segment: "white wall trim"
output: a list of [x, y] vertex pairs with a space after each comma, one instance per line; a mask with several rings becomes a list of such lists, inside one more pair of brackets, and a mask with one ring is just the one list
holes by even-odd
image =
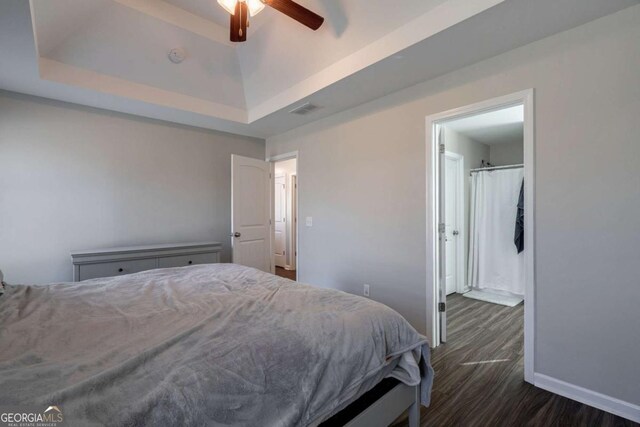
[[296, 158], [296, 160], [299, 156], [299, 155], [298, 151], [291, 151], [293, 152], [289, 152], [281, 154], [268, 157], [266, 159], [267, 162], [274, 162], [288, 160]]
[[289, 233], [291, 234], [288, 249], [291, 255], [290, 263], [286, 269], [292, 270], [296, 270], [297, 262], [297, 226], [298, 222], [297, 205], [298, 200], [297, 187], [297, 161], [296, 163], [296, 172], [290, 175], [288, 183], [290, 187], [289, 188], [288, 203], [289, 201], [288, 211], [290, 220], [288, 226]]
[[269, 240], [270, 262], [270, 272], [275, 275], [276, 272], [274, 247], [275, 243], [275, 202], [274, 204], [275, 196], [275, 163], [271, 162], [269, 165], [269, 188], [270, 194], [269, 198], [270, 204], [270, 209], [269, 213], [270, 217], [270, 231]]
[[[276, 222], [275, 211], [276, 207], [275, 198], [276, 193], [275, 186], [275, 181], [279, 178], [283, 178], [284, 183], [285, 187], [285, 205], [289, 204], [288, 203], [288, 191], [289, 191], [287, 179], [288, 173], [276, 173], [275, 170], [276, 162], [270, 162], [271, 166], [273, 170], [273, 184], [272, 188], [273, 196], [271, 201], [274, 207], [273, 210], [272, 220], [270, 225], [273, 230], [272, 243], [273, 241], [272, 250], [272, 256], [274, 260], [274, 271], [278, 266], [276, 260], [275, 248], [276, 244], [275, 233]], [[288, 230], [285, 230], [285, 251], [283, 268], [287, 269], [288, 266], [287, 261], [286, 252], [288, 251], [288, 247], [286, 245]], [[289, 225], [287, 220], [285, 228]], [[288, 218], [288, 213], [286, 213], [286, 218]], [[284, 211], [287, 211], [286, 207]]]
[[540, 373], [534, 373], [534, 384], [535, 386], [565, 397], [587, 405], [633, 421], [640, 424], [640, 406], [627, 402], [569, 383], [554, 378]]
[[86, 89], [97, 92], [143, 102], [155, 105], [203, 115], [209, 117], [232, 121], [239, 123], [247, 123], [247, 112], [243, 109], [176, 92], [145, 84], [135, 82], [67, 64], [40, 56], [39, 61], [39, 74], [41, 79]]
[[437, 185], [439, 181], [439, 172], [437, 138], [436, 129], [439, 124], [455, 119], [516, 105], [524, 105], [524, 153], [525, 175], [525, 203], [528, 207], [525, 217], [525, 261], [526, 265], [524, 329], [524, 380], [534, 384], [535, 308], [535, 243], [534, 239], [535, 215], [535, 144], [534, 89], [529, 89], [435, 114], [426, 117], [426, 186], [428, 193], [426, 200], [426, 241], [427, 265], [433, 266], [430, 273], [427, 268], [426, 287], [426, 325], [427, 337], [433, 347], [440, 344], [439, 319], [437, 305], [439, 254], [437, 234], [437, 224], [439, 220], [439, 197]]

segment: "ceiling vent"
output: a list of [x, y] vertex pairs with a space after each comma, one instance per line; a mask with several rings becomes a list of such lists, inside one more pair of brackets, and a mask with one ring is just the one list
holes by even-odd
[[307, 102], [289, 111], [291, 114], [304, 115], [308, 114], [320, 108], [319, 106]]

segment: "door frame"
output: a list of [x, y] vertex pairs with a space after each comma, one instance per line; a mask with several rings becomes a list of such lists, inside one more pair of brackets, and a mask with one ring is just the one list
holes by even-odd
[[438, 301], [438, 279], [440, 274], [438, 234], [439, 214], [440, 180], [439, 176], [440, 170], [438, 136], [440, 125], [448, 121], [512, 106], [524, 105], [524, 143], [525, 203], [527, 210], [525, 217], [525, 290], [524, 315], [524, 378], [526, 382], [534, 384], [535, 328], [535, 201], [535, 145], [534, 88], [522, 91], [449, 110], [426, 117], [426, 156], [425, 173], [427, 194], [426, 201], [426, 263], [427, 267], [426, 288], [426, 324], [427, 336], [433, 348], [440, 344], [439, 319], [437, 307]]
[[[298, 215], [299, 207], [299, 197], [298, 199], [300, 183], [299, 180], [300, 158], [298, 150], [268, 157], [265, 160], [271, 164], [271, 170], [273, 175], [275, 172], [275, 163], [278, 162], [292, 159], [296, 159], [296, 186], [294, 189], [294, 197], [296, 205], [296, 215]], [[300, 280], [301, 264], [299, 245], [299, 221], [296, 220], [293, 234], [295, 235], [295, 250], [294, 254], [296, 276], [296, 280]], [[275, 218], [274, 191], [274, 184], [271, 187], [271, 206], [272, 218]], [[272, 242], [275, 242], [275, 223], [272, 219], [271, 224], [271, 238]], [[275, 265], [275, 255], [272, 247], [272, 253], [273, 265]], [[275, 275], [275, 267], [273, 272]]]
[[289, 209], [290, 217], [290, 222], [289, 224], [291, 232], [290, 240], [290, 244], [288, 248], [290, 254], [293, 254], [289, 265], [292, 270], [296, 270], [296, 276], [297, 274], [297, 234], [298, 215], [297, 211], [298, 209], [297, 202], [298, 204], [297, 185], [297, 168], [298, 164], [296, 161], [296, 173], [291, 175], [290, 179], [291, 205]]
[[458, 182], [457, 181], [456, 221], [459, 230], [458, 241], [456, 247], [456, 264], [457, 268], [456, 275], [456, 292], [461, 293], [467, 290], [465, 282], [466, 272], [466, 267], [464, 259], [464, 254], [466, 246], [465, 211], [464, 176], [464, 156], [460, 154], [446, 150], [446, 140], [445, 143], [445, 157], [456, 159]]
[[[269, 224], [273, 226], [273, 248], [274, 270], [277, 266], [276, 261], [275, 248], [276, 244], [275, 235], [276, 220], [275, 213], [275, 194], [276, 196], [275, 188], [276, 180], [281, 177], [284, 183], [284, 189], [285, 215], [288, 219], [287, 205], [288, 199], [288, 195], [287, 174], [276, 174], [274, 168], [276, 163], [270, 163], [270, 167], [272, 171], [273, 177], [273, 183], [271, 191], [273, 191], [273, 200], [271, 201], [273, 204], [273, 212], [272, 216], [273, 220], [271, 224]], [[285, 255], [283, 255], [284, 259], [284, 266], [287, 267], [286, 258], [286, 253], [290, 250], [287, 246], [287, 238], [288, 234], [287, 229], [289, 226], [288, 220], [285, 220], [285, 241], [284, 245]]]

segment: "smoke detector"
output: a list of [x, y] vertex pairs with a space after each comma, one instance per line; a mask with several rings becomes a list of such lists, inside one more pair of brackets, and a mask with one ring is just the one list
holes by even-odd
[[168, 57], [170, 61], [176, 64], [183, 62], [186, 57], [186, 51], [182, 48], [173, 48], [175, 49], [171, 49], [168, 53]]

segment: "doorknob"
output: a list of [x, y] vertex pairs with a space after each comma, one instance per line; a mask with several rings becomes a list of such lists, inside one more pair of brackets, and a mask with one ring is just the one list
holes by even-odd
[[240, 232], [236, 232], [229, 235], [232, 237], [236, 237], [237, 238], [241, 237], [241, 233]]
[[455, 230], [451, 233], [455, 236], [459, 235], [459, 231], [457, 230]]

